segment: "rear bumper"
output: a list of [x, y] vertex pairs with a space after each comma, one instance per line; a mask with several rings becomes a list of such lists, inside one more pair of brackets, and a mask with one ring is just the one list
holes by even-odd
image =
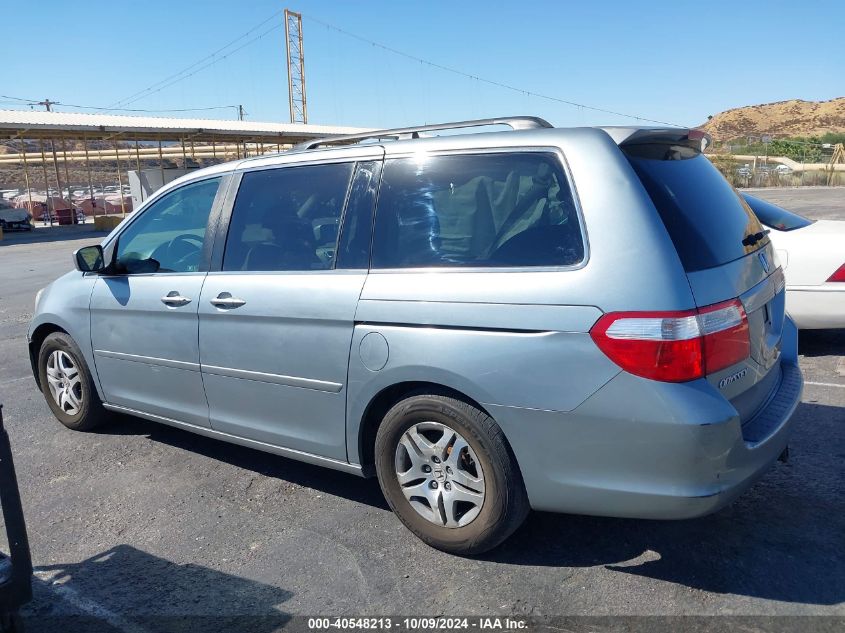
[[762, 411], [742, 426], [734, 408], [705, 380], [681, 384], [657, 383], [621, 373], [579, 407], [570, 413], [491, 407], [491, 414], [502, 426], [519, 462], [533, 509], [580, 514], [656, 519], [684, 519], [712, 513], [732, 501], [768, 470], [787, 446], [794, 413], [801, 396], [803, 381], [798, 365], [791, 359], [782, 361], [780, 382]]
[[786, 297], [786, 309], [797, 325], [801, 329], [845, 328], [845, 288], [845, 284], [839, 283], [827, 283], [819, 286], [803, 287], [788, 287]]
[[5, 230], [10, 231], [18, 230], [23, 231], [27, 231], [32, 230], [32, 224], [28, 221], [16, 221], [12, 222], [8, 221], [5, 221], [2, 228]]

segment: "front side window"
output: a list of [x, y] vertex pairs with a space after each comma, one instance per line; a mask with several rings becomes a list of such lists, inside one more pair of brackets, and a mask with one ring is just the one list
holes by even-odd
[[352, 163], [280, 168], [244, 173], [234, 206], [226, 243], [223, 265], [223, 271], [302, 271], [331, 269], [334, 262], [340, 217], [353, 169]]
[[153, 203], [119, 235], [116, 256], [117, 271], [121, 273], [140, 273], [195, 272], [199, 270], [206, 234], [208, 219], [221, 181], [219, 177], [186, 185], [164, 195]]
[[379, 196], [373, 239], [373, 268], [570, 266], [582, 262], [584, 255], [584, 244], [574, 199], [560, 162], [555, 155], [536, 152], [524, 152], [393, 159], [386, 161]]

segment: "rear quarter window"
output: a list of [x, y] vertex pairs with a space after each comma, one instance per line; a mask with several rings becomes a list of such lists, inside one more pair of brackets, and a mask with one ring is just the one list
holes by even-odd
[[386, 160], [379, 196], [373, 237], [372, 268], [571, 266], [584, 259], [584, 242], [574, 199], [560, 161], [556, 155], [536, 152], [419, 157]]
[[663, 143], [649, 143], [639, 145], [623, 146], [623, 150], [654, 204], [672, 240], [686, 271], [691, 272], [719, 266], [743, 257], [767, 244], [769, 240], [765, 235], [754, 237], [765, 231], [748, 205], [704, 155], [688, 146]]

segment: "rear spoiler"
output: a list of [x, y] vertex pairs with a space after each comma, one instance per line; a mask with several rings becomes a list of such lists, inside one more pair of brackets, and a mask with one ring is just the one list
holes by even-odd
[[712, 138], [702, 130], [682, 128], [649, 128], [627, 127], [604, 127], [602, 128], [619, 146], [659, 143], [681, 144], [702, 152], [708, 147], [712, 145]]

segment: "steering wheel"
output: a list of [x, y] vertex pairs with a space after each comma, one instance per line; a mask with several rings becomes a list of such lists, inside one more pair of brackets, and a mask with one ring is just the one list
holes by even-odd
[[161, 261], [174, 265], [174, 269], [190, 267], [190, 264], [198, 263], [204, 240], [199, 236], [188, 233], [175, 236], [165, 247], [165, 254]]

